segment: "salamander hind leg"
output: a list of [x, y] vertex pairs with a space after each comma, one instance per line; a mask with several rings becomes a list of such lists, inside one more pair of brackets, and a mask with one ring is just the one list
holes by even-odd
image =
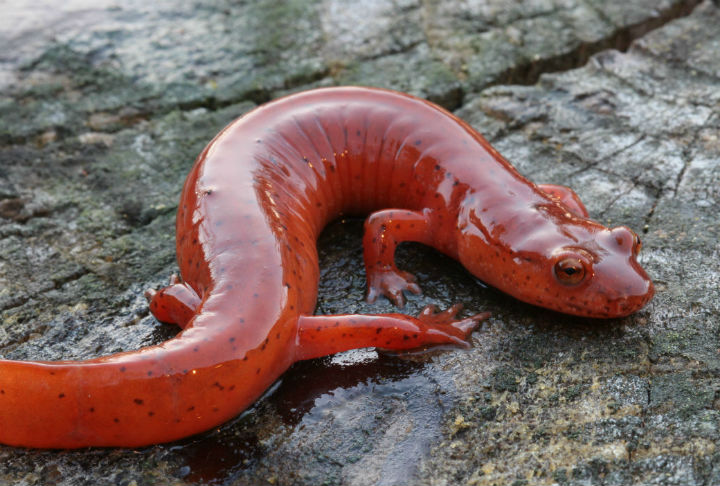
[[549, 195], [557, 199], [568, 207], [573, 214], [586, 218], [590, 215], [579, 197], [571, 188], [564, 186], [552, 184], [539, 184], [538, 188]]
[[150, 312], [160, 321], [166, 323], [175, 324], [184, 329], [196, 313], [197, 308], [200, 303], [200, 299], [193, 289], [185, 283], [181, 283], [179, 278], [175, 275], [171, 275], [170, 285], [158, 291], [149, 289], [144, 293], [149, 302]]
[[488, 317], [490, 313], [483, 313], [460, 319], [455, 317], [461, 306], [457, 305], [443, 312], [436, 312], [435, 307], [427, 306], [417, 318], [401, 314], [301, 316], [298, 321], [298, 335], [296, 353], [296, 360], [310, 359], [325, 356], [352, 349], [372, 347], [395, 351], [411, 350], [446, 344], [468, 347], [469, 336], [479, 323]]
[[398, 269], [395, 264], [395, 251], [398, 244], [404, 241], [411, 241], [430, 244], [432, 236], [427, 213], [400, 209], [388, 209], [372, 213], [366, 220], [363, 242], [367, 284], [367, 301], [372, 303], [382, 294], [399, 307], [403, 307], [405, 302], [403, 291], [419, 294], [421, 290], [412, 274]]

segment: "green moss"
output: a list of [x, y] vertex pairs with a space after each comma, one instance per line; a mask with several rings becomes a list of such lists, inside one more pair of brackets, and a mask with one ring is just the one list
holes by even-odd
[[518, 391], [518, 385], [520, 377], [520, 373], [517, 369], [507, 366], [500, 366], [493, 371], [491, 381], [493, 389], [499, 392], [505, 391], [516, 392]]

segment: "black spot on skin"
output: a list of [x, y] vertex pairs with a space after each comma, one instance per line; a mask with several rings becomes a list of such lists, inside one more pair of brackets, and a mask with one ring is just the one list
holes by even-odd
[[380, 334], [382, 330], [382, 328], [377, 328], [376, 330], [376, 334]]
[[198, 348], [197, 346], [193, 348], [193, 352], [198, 352], [199, 350], [199, 346]]
[[0, 390], [0, 394], [4, 395], [5, 393], [5, 391], [4, 390]]
[[321, 331], [322, 327], [321, 326], [317, 326], [316, 329], [316, 331], [319, 331], [317, 332]]
[[152, 376], [153, 374], [153, 372], [152, 371], [148, 371], [147, 374], [147, 376]]
[[118, 423], [121, 421], [117, 418], [115, 418], [112, 420], [116, 423]]
[[95, 412], [95, 408], [93, 407], [92, 406], [89, 410], [90, 413], [94, 413]]
[[414, 333], [416, 334], [413, 334], [413, 338], [417, 339], [418, 338], [418, 334]]
[[438, 164], [436, 164], [434, 168], [436, 170], [440, 170], [441, 168], [442, 167]]
[[156, 414], [152, 411], [149, 411], [148, 414], [148, 416], [152, 416], [151, 417], [155, 415]]
[[64, 393], [60, 393], [58, 396], [59, 399], [61, 399], [65, 397], [65, 394]]
[[139, 398], [136, 398], [133, 400], [135, 404], [139, 405], [143, 405], [144, 401], [143, 400]]
[[229, 342], [234, 342], [236, 338], [235, 337], [231, 337], [230, 339], [229, 337]]
[[418, 146], [418, 145], [422, 144], [422, 140], [419, 139], [415, 141], [414, 144], [414, 145]]
[[214, 386], [218, 388], [218, 389], [222, 391], [225, 387], [220, 384], [220, 383], [216, 381], [212, 386]]
[[191, 406], [189, 407], [188, 407], [187, 411], [189, 412], [194, 410], [195, 408], [195, 406]]
[[403, 340], [409, 340], [409, 336], [405, 334], [404, 336], [403, 334]]
[[228, 389], [229, 391], [233, 391], [235, 389], [235, 385], [231, 385]]

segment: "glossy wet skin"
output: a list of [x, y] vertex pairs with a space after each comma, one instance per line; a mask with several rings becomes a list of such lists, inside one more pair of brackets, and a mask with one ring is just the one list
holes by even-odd
[[[462, 231], [460, 261], [478, 278], [496, 287], [512, 289], [509, 293], [523, 301], [573, 315], [601, 318], [622, 317], [633, 313], [642, 308], [654, 295], [654, 285], [636, 260], [640, 245], [638, 237], [627, 227], [607, 228], [568, 212], [548, 215], [546, 211], [539, 211], [540, 215], [534, 222], [519, 226], [513, 230], [525, 233], [525, 237], [513, 239], [502, 223], [495, 225], [494, 238], [489, 231], [479, 231], [480, 219], [475, 208], [468, 211], [471, 220], [477, 223], [466, 225]], [[498, 272], [496, 267], [487, 261], [500, 261], [502, 270]], [[482, 259], [476, 256], [477, 248], [484, 248]], [[562, 225], [557, 224], [558, 219], [562, 220]]]
[[468, 270], [480, 279], [526, 302], [561, 312], [585, 317], [608, 318], [627, 316], [642, 308], [654, 295], [653, 283], [636, 260], [641, 246], [635, 233], [627, 227], [608, 228], [588, 218], [586, 209], [575, 193], [561, 186], [537, 186], [527, 181], [490, 147], [497, 163], [509, 168], [504, 171], [489, 169], [485, 175], [492, 172], [491, 180], [476, 172], [463, 175], [474, 189], [467, 192], [460, 203], [457, 222], [458, 258]]
[[164, 290], [148, 292], [152, 314], [183, 329], [176, 337], [159, 345], [82, 362], [17, 362], [0, 360], [0, 443], [33, 447], [140, 446], [182, 438], [220, 425], [251, 405], [292, 363], [355, 348], [374, 347], [399, 351], [446, 344], [467, 346], [470, 334], [487, 313], [458, 318], [459, 305], [442, 312], [428, 307], [415, 317], [402, 314], [313, 316], [319, 273], [315, 240], [326, 223], [345, 214], [368, 214], [363, 241], [369, 302], [383, 295], [402, 307], [405, 292], [421, 291], [413, 276], [394, 266], [395, 247], [403, 241], [421, 242], [461, 261], [475, 276], [522, 300], [563, 312], [592, 317], [619, 317], [636, 311], [652, 297], [652, 284], [634, 259], [638, 244], [627, 228], [608, 229], [590, 220], [575, 193], [560, 186], [536, 186], [522, 177], [478, 134], [465, 123], [431, 103], [399, 93], [367, 88], [328, 88], [297, 94], [264, 105], [226, 127], [200, 154], [185, 183], [178, 208], [176, 246], [181, 278], [174, 278]]

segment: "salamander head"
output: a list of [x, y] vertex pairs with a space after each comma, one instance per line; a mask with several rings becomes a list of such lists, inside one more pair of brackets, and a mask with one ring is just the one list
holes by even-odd
[[611, 230], [606, 229], [596, 234], [594, 240], [583, 245], [558, 248], [553, 253], [544, 271], [551, 274], [548, 287], [549, 291], [545, 293], [546, 298], [550, 298], [551, 303], [548, 307], [567, 313], [591, 317], [609, 318], [626, 316], [642, 308], [654, 296], [654, 288], [652, 282], [637, 261], [637, 256], [642, 245], [636, 234], [626, 227], [618, 227]]
[[461, 262], [478, 278], [526, 302], [565, 313], [588, 317], [609, 318], [626, 316], [642, 308], [654, 295], [653, 284], [636, 260], [641, 246], [638, 236], [627, 227], [608, 228], [583, 218], [574, 218], [574, 223], [559, 225], [553, 224], [536, 231], [525, 229], [529, 235], [517, 244], [519, 232], [515, 233], [515, 238], [508, 238], [506, 233], [513, 233], [513, 228], [503, 228], [498, 239], [488, 242], [493, 233], [470, 226], [463, 231], [458, 249]]

